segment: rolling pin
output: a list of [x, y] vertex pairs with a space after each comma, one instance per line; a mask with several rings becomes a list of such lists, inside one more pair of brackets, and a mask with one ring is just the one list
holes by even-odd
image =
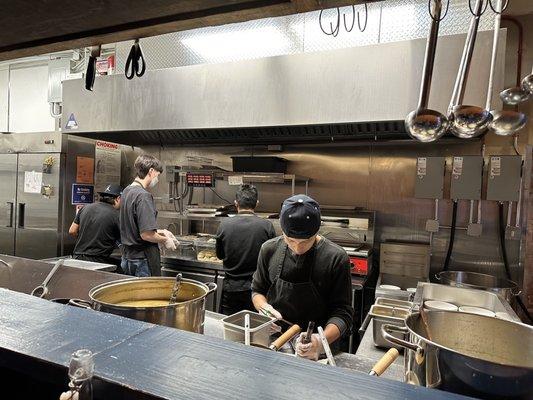
[[373, 367], [369, 373], [369, 375], [375, 376], [379, 376], [383, 374], [386, 370], [396, 359], [399, 355], [397, 348], [392, 348], [387, 351]]
[[289, 340], [294, 336], [300, 333], [301, 329], [299, 325], [295, 324], [290, 328], [272, 343], [269, 347], [272, 350], [277, 351]]

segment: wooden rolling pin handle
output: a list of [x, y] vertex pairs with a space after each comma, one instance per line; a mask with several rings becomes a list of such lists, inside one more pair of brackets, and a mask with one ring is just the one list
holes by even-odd
[[379, 376], [384, 373], [387, 368], [394, 362], [399, 355], [399, 351], [395, 348], [390, 348], [381, 358], [374, 366], [370, 372], [370, 375], [374, 375]]
[[270, 345], [270, 349], [277, 351], [289, 340], [294, 336], [301, 332], [301, 329], [299, 325], [295, 324], [278, 338]]

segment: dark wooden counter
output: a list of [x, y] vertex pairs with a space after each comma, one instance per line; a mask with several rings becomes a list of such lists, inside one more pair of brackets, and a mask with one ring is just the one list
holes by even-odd
[[95, 376], [111, 389], [121, 387], [138, 394], [135, 398], [198, 399], [352, 399], [423, 399], [436, 400], [465, 398], [436, 390], [431, 390], [311, 362], [268, 351], [174, 329], [145, 323], [98, 312], [61, 305], [5, 289], [0, 289], [0, 367], [7, 369], [18, 358], [25, 358], [28, 372], [38, 363], [63, 372], [65, 377], [70, 356], [75, 350], [86, 348], [95, 353]]

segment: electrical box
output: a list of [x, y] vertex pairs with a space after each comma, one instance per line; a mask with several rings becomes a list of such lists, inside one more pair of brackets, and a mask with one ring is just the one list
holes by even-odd
[[487, 193], [486, 200], [495, 201], [511, 201], [515, 202], [519, 200], [519, 195], [521, 178], [522, 162], [521, 156], [491, 156], [489, 160], [489, 164], [487, 186]]
[[415, 189], [415, 198], [430, 199], [442, 199], [444, 191], [445, 157], [418, 157], [417, 159]]
[[180, 168], [176, 166], [170, 166], [170, 165], [165, 167], [166, 182], [170, 183], [174, 183], [179, 182], [179, 174]]
[[453, 158], [450, 194], [451, 199], [456, 200], [477, 200], [481, 199], [482, 182], [483, 174], [483, 157], [479, 156], [455, 156]]

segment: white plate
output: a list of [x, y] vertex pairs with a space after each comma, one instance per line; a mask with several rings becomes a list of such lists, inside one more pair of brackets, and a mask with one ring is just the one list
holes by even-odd
[[459, 309], [460, 313], [461, 312], [480, 315], [495, 317], [495, 313], [492, 311], [485, 308], [469, 306], [463, 306], [459, 307]]
[[380, 289], [389, 290], [401, 290], [401, 288], [397, 286], [393, 285], [391, 285], [383, 284], [379, 286]]
[[424, 302], [424, 307], [430, 310], [447, 311], [457, 311], [458, 307], [451, 303], [440, 301], [433, 300], [429, 300]]

